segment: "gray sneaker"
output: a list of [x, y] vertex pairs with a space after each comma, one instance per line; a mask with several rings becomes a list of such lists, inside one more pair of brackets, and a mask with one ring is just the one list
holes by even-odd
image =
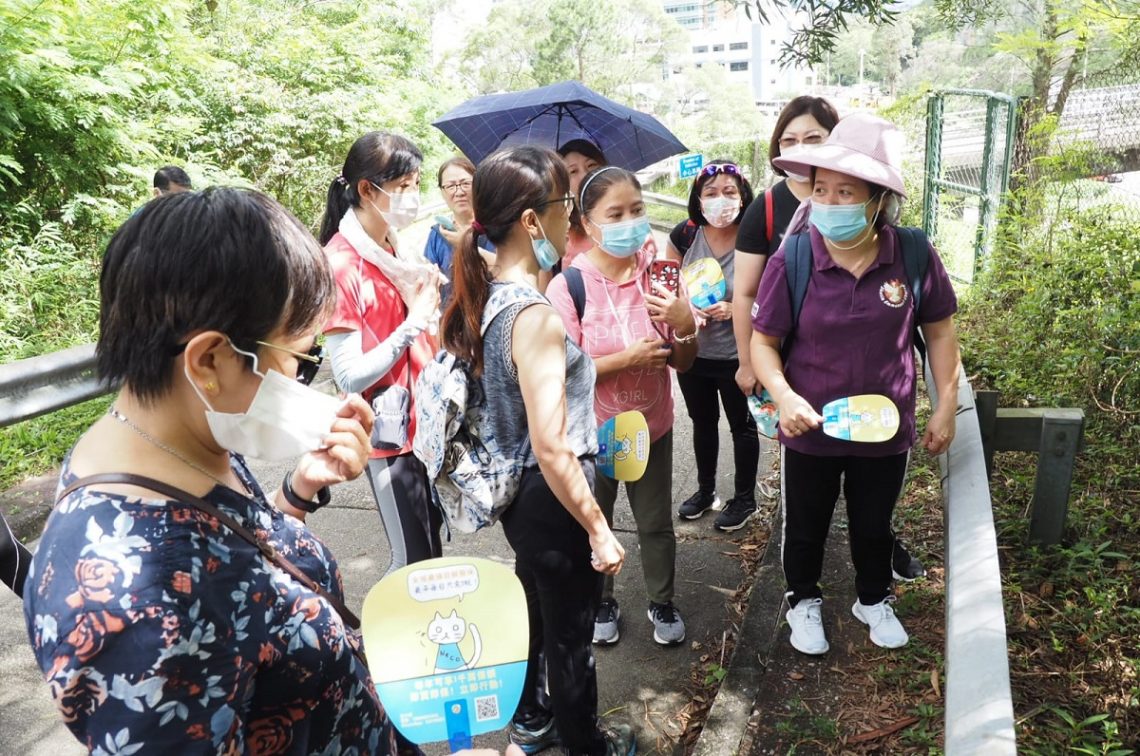
[[654, 624], [654, 641], [660, 645], [667, 646], [677, 645], [685, 639], [685, 626], [680, 614], [675, 608], [671, 602], [661, 603], [651, 602], [647, 613], [648, 617]]
[[618, 724], [614, 725], [604, 725], [601, 731], [607, 745], [606, 756], [635, 756], [637, 749], [636, 737], [631, 727], [625, 724]]
[[619, 627], [620, 617], [620, 609], [617, 601], [611, 598], [601, 600], [596, 616], [592, 644], [601, 645], [609, 645], [616, 644], [620, 637]]

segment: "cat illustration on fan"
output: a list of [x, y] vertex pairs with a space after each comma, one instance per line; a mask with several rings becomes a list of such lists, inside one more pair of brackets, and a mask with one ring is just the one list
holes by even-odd
[[[438, 674], [470, 669], [474, 668], [480, 658], [482, 649], [481, 639], [476, 626], [468, 623], [453, 610], [446, 618], [437, 611], [428, 626], [427, 636], [429, 640], [436, 644], [438, 648], [433, 672]], [[470, 659], [466, 659], [459, 645], [469, 631], [474, 643], [474, 649]]]

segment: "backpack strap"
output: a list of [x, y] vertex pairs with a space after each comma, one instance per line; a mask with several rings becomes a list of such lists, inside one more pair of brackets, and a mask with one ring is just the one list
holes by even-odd
[[924, 363], [926, 358], [926, 347], [918, 324], [918, 313], [921, 302], [923, 285], [929, 265], [930, 251], [928, 238], [921, 229], [909, 227], [895, 227], [898, 237], [909, 289], [915, 314], [914, 345]]
[[766, 228], [766, 235], [769, 246], [769, 250], [774, 234], [774, 201], [772, 189], [768, 189], [763, 193], [764, 197], [764, 201]]
[[786, 360], [798, 323], [814, 263], [809, 232], [804, 231], [784, 238], [783, 248], [785, 253], [785, 272], [792, 308], [792, 329], [785, 337], [781, 346], [781, 357]]
[[562, 271], [562, 276], [564, 277], [568, 292], [572, 300], [580, 324], [584, 314], [586, 300], [586, 293], [584, 281], [580, 269], [571, 266]]
[[695, 240], [699, 227], [691, 219], [686, 221], [682, 227], [682, 238], [683, 246], [677, 249], [682, 258], [691, 247]]

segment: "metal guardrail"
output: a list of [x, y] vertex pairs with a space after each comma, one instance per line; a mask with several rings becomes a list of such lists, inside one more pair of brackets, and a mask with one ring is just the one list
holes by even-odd
[[95, 377], [95, 349], [92, 343], [57, 352], [0, 365], [0, 428], [108, 394], [111, 390]]
[[[957, 431], [948, 453], [940, 455], [944, 509], [946, 590], [946, 607], [944, 743], [946, 756], [1013, 756], [1017, 753], [1000, 570], [984, 447], [974, 395], [963, 371], [959, 376]], [[927, 387], [934, 387], [933, 377], [927, 367]], [[931, 390], [931, 402], [937, 404], [937, 398]]]

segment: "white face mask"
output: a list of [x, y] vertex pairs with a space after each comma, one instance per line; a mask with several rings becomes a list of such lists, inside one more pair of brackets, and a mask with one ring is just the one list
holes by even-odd
[[[792, 159], [797, 155], [802, 155], [816, 149], [822, 145], [801, 143], [785, 149], [781, 149], [780, 157]], [[810, 182], [810, 175], [805, 176], [785, 169], [786, 176], [791, 180], [805, 183]]]
[[740, 198], [722, 196], [701, 200], [702, 213], [708, 224], [716, 228], [723, 228], [732, 224], [739, 212], [741, 202]]
[[389, 197], [389, 211], [382, 211], [375, 204], [370, 202], [375, 210], [382, 216], [387, 223], [398, 231], [405, 229], [415, 221], [419, 213], [420, 207], [420, 197], [418, 191], [411, 191], [391, 193], [373, 184], [376, 189]]
[[233, 453], [270, 462], [284, 461], [324, 447], [324, 437], [329, 434], [342, 404], [341, 400], [312, 389], [272, 369], [263, 374], [257, 370], [257, 356], [234, 347], [235, 351], [254, 358], [254, 372], [263, 378], [248, 409], [242, 413], [224, 413], [215, 411], [193, 382], [191, 386], [207, 408], [206, 417], [208, 426], [217, 444]]

